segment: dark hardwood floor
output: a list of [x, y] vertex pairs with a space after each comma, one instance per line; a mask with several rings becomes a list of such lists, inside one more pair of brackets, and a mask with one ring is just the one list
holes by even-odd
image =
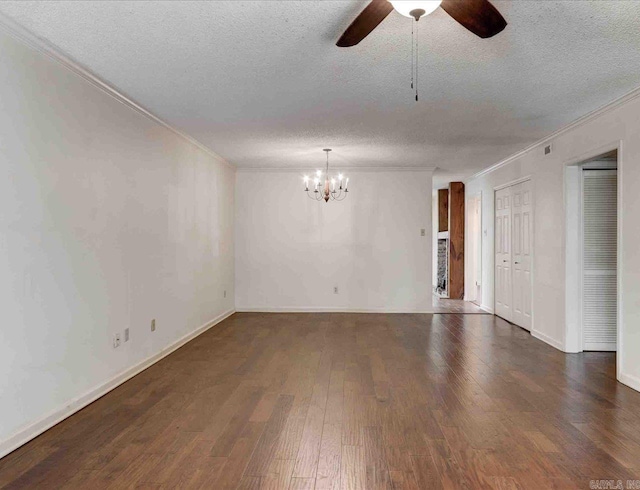
[[640, 479], [640, 394], [616, 382], [614, 354], [566, 355], [531, 337], [528, 333], [490, 315], [280, 314], [236, 314], [147, 370], [0, 461], [0, 488], [183, 488], [363, 489], [500, 488], [589, 488], [590, 479]]

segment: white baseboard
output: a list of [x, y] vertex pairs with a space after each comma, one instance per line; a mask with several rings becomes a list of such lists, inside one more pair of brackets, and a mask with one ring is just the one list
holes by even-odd
[[62, 407], [39, 420], [19, 430], [8, 438], [0, 442], [0, 459], [11, 452], [52, 427], [93, 402], [115, 388], [170, 354], [188, 342], [235, 313], [234, 308], [211, 320], [168, 346], [157, 353], [120, 373], [108, 381], [80, 396], [68, 402]]
[[640, 392], [640, 378], [632, 375], [626, 374], [621, 372], [618, 377], [618, 381], [635, 390]]
[[494, 310], [490, 306], [482, 304], [479, 307], [483, 310], [487, 312], [487, 313], [494, 314]]
[[236, 307], [236, 312], [282, 313], [406, 313], [434, 314], [433, 310], [402, 309], [378, 308], [358, 308], [336, 307]]
[[583, 352], [583, 349], [579, 348], [581, 349], [570, 347], [569, 347], [566, 345], [559, 349], [561, 350], [565, 353], [570, 354], [575, 354]]
[[564, 347], [563, 343], [543, 333], [537, 331], [531, 330], [530, 333], [532, 336], [546, 343], [559, 350], [564, 352]]

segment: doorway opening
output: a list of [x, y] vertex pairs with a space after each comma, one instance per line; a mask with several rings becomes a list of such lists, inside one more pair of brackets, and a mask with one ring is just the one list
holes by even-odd
[[[476, 271], [479, 267], [481, 240], [475, 240], [475, 235], [480, 233], [480, 212], [479, 197], [465, 198], [465, 185], [461, 182], [449, 182], [446, 188], [438, 189], [434, 195], [433, 225], [434, 279], [433, 313], [476, 313], [487, 314], [480, 306], [481, 297], [477, 292], [475, 284], [480, 284], [480, 274]], [[468, 224], [473, 223], [474, 244], [470, 245]], [[470, 218], [468, 205], [470, 201], [474, 207], [473, 217]], [[470, 294], [469, 290], [470, 283], [474, 285]], [[471, 283], [469, 277], [470, 273], [472, 276]], [[472, 251], [468, 251], [471, 245]], [[475, 212], [477, 207], [477, 217]], [[473, 298], [468, 297], [472, 294]]]
[[566, 166], [566, 259], [567, 330], [566, 345], [568, 352], [599, 351], [617, 352], [619, 344], [618, 311], [619, 307], [618, 284], [618, 234], [619, 226], [618, 183], [618, 150], [612, 151]]

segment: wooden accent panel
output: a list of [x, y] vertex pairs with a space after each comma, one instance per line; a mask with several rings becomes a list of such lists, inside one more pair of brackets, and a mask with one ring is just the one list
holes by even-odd
[[464, 295], [464, 234], [465, 212], [465, 191], [463, 182], [451, 182], [449, 188], [449, 282], [448, 286], [449, 298], [454, 299], [463, 299]]
[[438, 232], [448, 231], [448, 227], [449, 215], [448, 211], [449, 189], [439, 189], [438, 192]]

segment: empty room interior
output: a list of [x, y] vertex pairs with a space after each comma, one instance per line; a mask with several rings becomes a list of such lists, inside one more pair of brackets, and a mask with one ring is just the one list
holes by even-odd
[[59, 1], [0, 1], [0, 287], [3, 317], [0, 327], [0, 489], [194, 488], [213, 489], [639, 489], [640, 481], [640, 1], [468, 0]]

